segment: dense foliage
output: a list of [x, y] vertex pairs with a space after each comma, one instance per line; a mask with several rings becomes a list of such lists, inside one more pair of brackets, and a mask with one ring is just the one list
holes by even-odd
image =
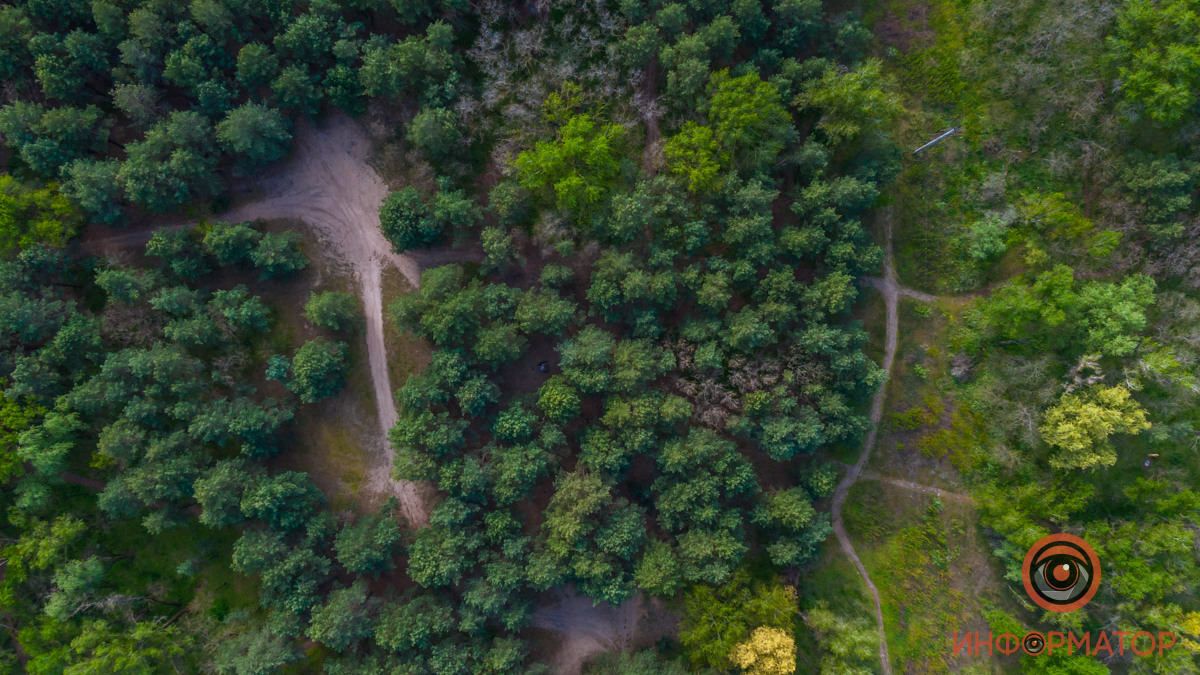
[[[874, 625], [804, 591], [832, 527], [828, 510], [844, 448], [857, 447], [867, 429], [866, 402], [887, 377], [865, 353], [869, 335], [851, 314], [884, 256], [869, 231], [881, 202], [895, 220], [901, 278], [928, 291], [975, 293], [939, 304], [939, 344], [923, 346], [921, 405], [892, 416], [922, 454], [965, 483], [1009, 583], [1030, 543], [1049, 531], [1080, 532], [1100, 550], [1106, 582], [1094, 604], [1066, 619], [989, 606], [989, 625], [1198, 632], [1196, 442], [1200, 316], [1196, 154], [1200, 11], [1193, 0], [1041, 3], [823, 3], [816, 0], [464, 2], [460, 0], [192, 0], [17, 0], [0, 6], [0, 343], [0, 669], [33, 672], [538, 672], [533, 614], [567, 588], [598, 603], [669, 602], [681, 619], [673, 648], [597, 659], [591, 672], [793, 672], [798, 660], [826, 673], [875, 670]], [[380, 339], [378, 306], [319, 282], [330, 271], [288, 224], [189, 222], [219, 211], [330, 115], [364, 116], [387, 137], [373, 160], [387, 176], [378, 225], [394, 252], [426, 264], [417, 289], [389, 290], [385, 335], [429, 348], [395, 384], [394, 478], [419, 482], [429, 521], [407, 529], [398, 501], [336, 508], [293, 451], [297, 436], [362, 390], [359, 341]], [[926, 133], [937, 121], [966, 127], [948, 161], [902, 161], [894, 138]], [[1191, 646], [1119, 669], [1195, 672]], [[1074, 659], [1020, 667], [1091, 673], [1097, 663]]]

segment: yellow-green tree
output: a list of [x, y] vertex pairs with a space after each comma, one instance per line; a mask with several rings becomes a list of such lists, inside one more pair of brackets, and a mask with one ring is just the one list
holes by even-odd
[[576, 213], [586, 212], [601, 201], [620, 172], [620, 147], [624, 138], [624, 129], [618, 124], [601, 122], [582, 112], [567, 119], [553, 140], [537, 142], [533, 148], [519, 154], [515, 162], [518, 180], [522, 187], [535, 193], [552, 196], [557, 209]]
[[1107, 440], [1111, 435], [1117, 433], [1137, 434], [1151, 427], [1145, 411], [1124, 386], [1117, 385], [1110, 387], [1096, 387], [1081, 393], [1066, 393], [1045, 415], [1040, 430], [1043, 440], [1059, 451], [1050, 459], [1050, 465], [1057, 469], [1084, 469], [1114, 465], [1117, 459], [1115, 450]]
[[80, 220], [79, 215], [66, 197], [62, 196], [54, 185], [34, 189], [22, 184], [8, 174], [0, 175], [0, 255], [10, 255], [37, 242], [57, 247], [63, 246], [75, 233]]
[[776, 627], [762, 626], [755, 629], [747, 640], [736, 645], [730, 654], [730, 661], [748, 675], [787, 675], [795, 671], [796, 655], [794, 638], [786, 631]]

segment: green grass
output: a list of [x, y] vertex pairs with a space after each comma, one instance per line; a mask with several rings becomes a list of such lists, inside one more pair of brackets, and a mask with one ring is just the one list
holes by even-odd
[[860, 482], [851, 491], [845, 511], [847, 529], [880, 595], [890, 652], [896, 672], [946, 673], [962, 665], [952, 662], [949, 642], [952, 631], [972, 629], [982, 620], [981, 598], [976, 596], [976, 584], [988, 559], [976, 535], [973, 512], [961, 506], [939, 505], [934, 498], [873, 482]]

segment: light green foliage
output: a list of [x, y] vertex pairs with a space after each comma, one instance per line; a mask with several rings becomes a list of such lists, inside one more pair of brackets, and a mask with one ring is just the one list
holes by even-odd
[[669, 544], [659, 541], [651, 541], [648, 545], [645, 553], [635, 571], [635, 582], [639, 589], [656, 596], [669, 598], [674, 596], [681, 585], [682, 581], [676, 557]]
[[333, 331], [350, 331], [355, 329], [362, 323], [362, 316], [358, 301], [352, 294], [337, 291], [312, 292], [304, 307], [304, 312], [307, 319], [315, 325]]
[[1168, 0], [1161, 2], [1146, 0], [1126, 0], [1118, 11], [1115, 29], [1107, 42], [1110, 58], [1117, 64], [1122, 96], [1142, 106], [1149, 117], [1158, 123], [1173, 124], [1180, 122], [1189, 111], [1194, 109], [1200, 81], [1200, 12], [1193, 0]]
[[533, 148], [520, 153], [514, 163], [520, 185], [529, 191], [551, 197], [557, 209], [578, 214], [587, 213], [601, 202], [620, 172], [621, 149], [625, 134], [620, 124], [600, 122], [589, 114], [579, 112], [563, 122], [554, 141], [538, 141]]
[[831, 66], [818, 78], [807, 82], [796, 100], [796, 105], [802, 109], [818, 111], [820, 115], [817, 125], [833, 144], [847, 143], [863, 135], [882, 131], [900, 111], [900, 100], [890, 89], [883, 72], [881, 61], [869, 59], [854, 69], [844, 73]]
[[166, 625], [157, 621], [142, 621], [127, 629], [117, 623], [104, 620], [90, 620], [85, 622], [79, 635], [71, 640], [66, 656], [70, 665], [68, 672], [86, 674], [128, 672], [150, 672], [182, 669], [194, 647], [194, 637], [177, 626]]
[[322, 338], [317, 338], [307, 342], [299, 348], [292, 360], [292, 377], [289, 383], [289, 387], [303, 403], [312, 403], [336, 394], [343, 386], [348, 368], [349, 351], [345, 343], [332, 341]]
[[879, 639], [876, 627], [863, 618], [848, 618], [835, 613], [823, 602], [803, 612], [804, 623], [816, 636], [821, 650], [820, 675], [870, 675], [877, 666]]
[[693, 668], [709, 667], [723, 670], [731, 668], [729, 656], [734, 646], [748, 638], [752, 630], [759, 627], [771, 627], [791, 630], [796, 612], [795, 590], [777, 583], [755, 580], [744, 570], [740, 570], [727, 582], [720, 586], [697, 585], [688, 590], [684, 596], [684, 607], [679, 636], [684, 653]]
[[1117, 459], [1116, 452], [1106, 439], [1115, 433], [1136, 434], [1151, 428], [1145, 412], [1124, 386], [1096, 387], [1082, 394], [1066, 393], [1055, 406], [1046, 411], [1040, 430], [1043, 440], [1060, 451], [1049, 459], [1052, 467], [1059, 469], [1087, 469], [1113, 465]]
[[560, 423], [566, 423], [579, 414], [581, 401], [580, 396], [572, 386], [562, 376], [554, 376], [547, 380], [541, 387], [538, 394], [538, 407], [548, 419]]
[[5, 483], [24, 472], [23, 461], [17, 452], [19, 436], [31, 427], [47, 411], [39, 405], [0, 393], [0, 483]]
[[73, 235], [80, 223], [80, 217], [66, 198], [53, 186], [35, 189], [23, 185], [6, 173], [0, 176], [0, 255], [11, 256], [20, 250], [39, 243], [62, 248]]
[[775, 159], [792, 133], [790, 117], [784, 107], [778, 90], [773, 83], [761, 80], [754, 72], [735, 77], [722, 70], [712, 74], [708, 87], [710, 99], [707, 115], [717, 141], [738, 168], [751, 171], [762, 169]]
[[999, 289], [980, 305], [978, 314], [986, 337], [1037, 347], [1042, 346], [1123, 357], [1133, 352], [1147, 323], [1146, 311], [1153, 304], [1155, 284], [1151, 278], [1141, 275], [1131, 275], [1119, 283], [1096, 281], [1077, 281], [1072, 269], [1064, 265], [1058, 265], [1032, 279], [1017, 278]]
[[712, 190], [717, 186], [721, 174], [729, 158], [721, 151], [711, 127], [687, 121], [678, 133], [668, 138], [663, 148], [668, 167], [671, 172], [682, 177], [686, 181], [689, 191], [696, 193]]
[[225, 223], [213, 223], [204, 228], [203, 244], [208, 253], [215, 257], [219, 265], [224, 266], [247, 262], [251, 260], [257, 245], [263, 235], [248, 223], [229, 224]]

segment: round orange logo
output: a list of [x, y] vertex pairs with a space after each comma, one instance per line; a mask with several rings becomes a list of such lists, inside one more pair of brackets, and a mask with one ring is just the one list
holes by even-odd
[[1097, 592], [1101, 576], [1101, 565], [1095, 552], [1082, 538], [1069, 534], [1062, 533], [1049, 535], [1037, 541], [1026, 554], [1022, 569], [1023, 584], [1031, 600], [1041, 608], [1054, 612], [1071, 612], [1087, 604]]

